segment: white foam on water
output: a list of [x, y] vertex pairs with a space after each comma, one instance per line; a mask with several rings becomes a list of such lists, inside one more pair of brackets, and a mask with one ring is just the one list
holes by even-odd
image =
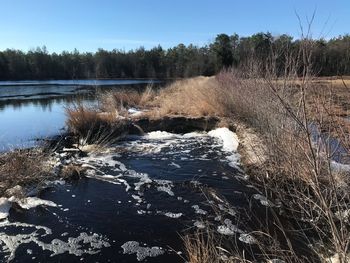
[[331, 167], [332, 171], [337, 172], [350, 172], [350, 165], [348, 164], [343, 164], [335, 161], [331, 161], [330, 164], [330, 169]]
[[171, 196], [174, 196], [174, 192], [172, 191], [173, 185], [172, 181], [166, 180], [154, 180], [154, 181], [158, 186], [157, 185], [157, 190], [160, 191], [164, 192]]
[[195, 211], [195, 213], [205, 215], [207, 214], [207, 211], [204, 210], [198, 207], [200, 206], [197, 205], [193, 205], [192, 207]]
[[142, 201], [142, 198], [140, 196], [136, 195], [132, 195], [132, 198], [138, 202], [139, 203], [143, 202]]
[[146, 139], [157, 140], [169, 139], [178, 138], [181, 136], [179, 135], [163, 131], [153, 131], [148, 133], [144, 136]]
[[233, 235], [237, 233], [243, 233], [243, 231], [239, 229], [236, 225], [233, 225], [231, 220], [227, 219], [224, 220], [224, 225], [219, 225], [217, 229], [218, 233], [225, 235]]
[[255, 194], [253, 195], [254, 199], [259, 200], [262, 205], [269, 207], [274, 207], [275, 205], [269, 200], [264, 196], [260, 194]]
[[206, 133], [194, 132], [189, 132], [191, 133], [186, 133], [181, 136], [184, 138], [189, 138], [204, 137], [208, 135]]
[[239, 240], [242, 242], [248, 244], [256, 244], [257, 242], [257, 241], [254, 237], [249, 234], [243, 234], [245, 233], [241, 234], [240, 233]]
[[144, 111], [140, 110], [136, 108], [131, 107], [131, 108], [128, 109], [128, 113], [132, 116], [137, 116], [141, 115]]
[[179, 218], [184, 214], [182, 213], [177, 213], [168, 212], [164, 213], [164, 215], [170, 218]]
[[0, 220], [7, 218], [9, 216], [9, 212], [11, 208], [12, 204], [11, 203], [7, 198], [3, 197], [1, 197], [0, 200]]
[[106, 239], [95, 233], [90, 235], [84, 232], [80, 233], [78, 237], [69, 237], [67, 241], [65, 241], [58, 239], [54, 239], [49, 243], [43, 242], [40, 238], [49, 236], [53, 233], [49, 228], [42, 226], [16, 222], [10, 222], [7, 220], [0, 222], [0, 227], [17, 227], [22, 231], [25, 229], [33, 229], [33, 232], [26, 234], [9, 235], [3, 232], [0, 232], [0, 243], [2, 247], [2, 251], [7, 254], [7, 261], [9, 262], [14, 259], [17, 249], [24, 244], [34, 243], [42, 249], [51, 252], [51, 257], [59, 254], [68, 253], [77, 256], [81, 256], [84, 254], [95, 254], [99, 253], [100, 249], [104, 247], [109, 247], [110, 245]]
[[233, 216], [237, 215], [236, 214], [236, 213], [233, 208], [229, 207], [228, 205], [226, 206], [222, 204], [218, 204], [219, 209], [224, 212], [225, 212], [230, 215]]
[[195, 221], [193, 225], [199, 229], [204, 229], [206, 227], [205, 224], [201, 221]]
[[29, 210], [28, 209], [34, 208], [38, 206], [44, 206], [57, 207], [57, 204], [53, 202], [48, 200], [44, 200], [37, 197], [26, 197], [28, 198], [14, 200], [21, 208]]
[[140, 246], [140, 243], [136, 241], [128, 241], [121, 246], [124, 254], [136, 254], [137, 260], [142, 262], [145, 258], [150, 257], [156, 257], [164, 254], [165, 252], [163, 248], [161, 247], [153, 246], [155, 247], [144, 247]]
[[169, 164], [169, 166], [173, 166], [179, 169], [180, 168], [182, 167], [174, 162], [173, 162]]
[[223, 150], [229, 152], [233, 152], [237, 151], [239, 145], [239, 141], [237, 135], [231, 131], [227, 128], [218, 128], [209, 132], [208, 133], [209, 136], [217, 138], [223, 143]]
[[226, 159], [231, 167], [236, 168], [238, 168], [240, 161], [240, 157], [237, 151], [239, 144], [239, 140], [236, 134], [231, 131], [227, 128], [218, 128], [209, 132], [208, 133], [209, 136], [216, 138], [222, 143], [222, 147], [223, 151], [228, 153], [232, 153], [232, 154], [226, 157]]

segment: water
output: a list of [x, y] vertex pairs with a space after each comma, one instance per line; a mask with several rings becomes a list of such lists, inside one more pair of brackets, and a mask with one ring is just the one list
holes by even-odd
[[222, 234], [223, 238], [235, 236], [238, 243], [246, 244], [239, 240], [247, 234], [246, 226], [238, 213], [246, 208], [250, 198], [254, 201], [252, 189], [245, 186], [239, 167], [233, 167], [229, 160], [232, 154], [224, 151], [222, 142], [205, 134], [171, 135], [167, 138], [157, 139], [146, 137], [130, 138], [105, 152], [92, 154], [74, 161], [95, 167], [88, 170], [88, 177], [75, 183], [57, 184], [41, 192], [39, 198], [55, 202], [58, 207], [47, 207], [39, 206], [28, 210], [20, 209], [11, 209], [8, 223], [0, 223], [0, 242], [2, 246], [0, 257], [4, 261], [12, 257], [14, 262], [79, 262], [138, 262], [138, 260], [150, 262], [183, 262], [184, 250], [181, 235], [198, 228], [211, 226]]
[[[240, 246], [254, 246], [254, 239], [249, 235], [250, 227], [243, 215], [247, 213], [247, 207], [260, 207], [264, 210], [263, 201], [254, 189], [246, 185], [243, 172], [234, 160], [239, 161], [239, 155], [234, 151], [229, 153], [224, 147], [223, 142], [204, 133], [194, 133], [182, 135], [159, 133], [163, 136], [130, 137], [103, 152], [91, 153], [86, 157], [65, 160], [65, 157], [55, 153], [60, 162], [74, 162], [88, 167], [87, 177], [75, 182], [59, 181], [39, 192], [37, 196], [48, 204], [28, 207], [13, 204], [7, 219], [0, 221], [0, 262], [136, 262], [140, 261], [153, 262], [185, 262], [182, 235], [209, 227], [223, 236], [223, 240], [238, 242]], [[56, 135], [64, 125], [65, 119], [64, 108], [79, 100], [85, 103], [95, 103], [96, 82], [102, 90], [125, 88], [142, 88], [148, 83], [137, 81], [59, 81], [37, 82], [0, 82], [0, 148], [5, 151], [11, 147], [35, 145], [35, 138]]]
[[108, 90], [122, 88], [141, 88], [153, 81], [129, 80], [62, 80], [58, 81], [26, 81], [0, 82], [0, 152], [12, 148], [34, 146], [37, 138], [47, 137], [58, 134], [65, 124], [65, 107], [68, 107], [78, 100], [84, 103], [94, 103], [95, 100], [94, 95], [97, 90]]

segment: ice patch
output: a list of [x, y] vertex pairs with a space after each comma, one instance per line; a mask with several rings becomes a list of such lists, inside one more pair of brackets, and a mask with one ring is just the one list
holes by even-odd
[[163, 248], [155, 246], [150, 248], [151, 247], [141, 247], [139, 243], [140, 242], [132, 241], [128, 241], [121, 246], [123, 249], [123, 253], [126, 254], [136, 254], [136, 256], [138, 261], [142, 261], [146, 258], [149, 257], [156, 257], [164, 254], [165, 252], [163, 249]]

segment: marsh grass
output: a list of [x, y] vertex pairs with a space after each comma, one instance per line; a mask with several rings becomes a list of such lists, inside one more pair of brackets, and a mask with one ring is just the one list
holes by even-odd
[[68, 127], [69, 131], [78, 136], [80, 145], [89, 144], [102, 145], [106, 145], [111, 144], [115, 142], [126, 133], [128, 122], [126, 119], [118, 118], [117, 112], [101, 112], [97, 109], [93, 108], [89, 108], [80, 104], [78, 104], [73, 107], [66, 109], [67, 119], [66, 123]]
[[26, 149], [14, 150], [0, 155], [0, 195], [3, 195], [6, 190], [11, 188], [17, 185], [24, 187], [32, 185], [39, 185], [43, 182], [47, 180], [52, 179], [54, 175], [52, 171], [52, 166], [50, 165], [49, 158], [48, 154], [39, 149]]

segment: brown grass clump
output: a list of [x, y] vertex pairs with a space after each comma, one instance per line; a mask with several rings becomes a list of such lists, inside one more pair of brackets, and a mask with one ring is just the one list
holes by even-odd
[[23, 187], [35, 184], [37, 185], [44, 181], [49, 179], [53, 177], [52, 168], [49, 162], [49, 158], [47, 154], [42, 152], [40, 149], [23, 149], [21, 150], [17, 150], [5, 153], [0, 155], [0, 195], [3, 195], [6, 190], [18, 185]]
[[61, 177], [66, 180], [76, 180], [81, 179], [84, 175], [84, 168], [79, 165], [74, 164], [71, 164], [64, 166], [61, 171], [60, 174]]
[[107, 144], [112, 143], [119, 139], [125, 132], [129, 123], [126, 120], [118, 118], [117, 112], [100, 112], [96, 109], [91, 109], [81, 105], [77, 105], [72, 108], [66, 109], [67, 119], [67, 125], [69, 130], [76, 135], [78, 135], [80, 143], [83, 144], [87, 143], [90, 144]]
[[244, 256], [236, 256], [234, 252], [226, 250], [221, 244], [222, 243], [219, 237], [218, 237], [213, 230], [209, 230], [204, 232], [198, 231], [191, 235], [187, 235], [183, 237], [184, 247], [185, 245], [186, 258], [189, 263], [225, 263], [247, 263], [252, 262], [245, 259]]

